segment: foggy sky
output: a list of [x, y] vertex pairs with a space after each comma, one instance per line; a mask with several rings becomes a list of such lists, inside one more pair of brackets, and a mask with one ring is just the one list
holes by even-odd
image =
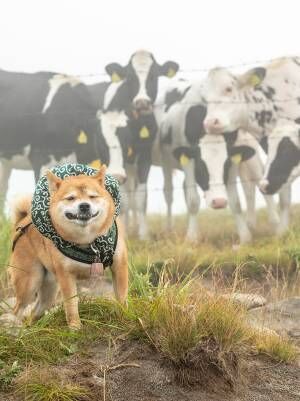
[[[1, 21], [0, 25], [1, 55], [0, 68], [10, 70], [30, 72], [44, 70], [83, 75], [96, 74], [92, 80], [107, 80], [104, 74], [104, 65], [114, 61], [126, 64], [132, 52], [140, 48], [145, 48], [153, 52], [159, 63], [170, 59], [178, 62], [183, 70], [199, 69], [219, 65], [231, 65], [289, 55], [300, 55], [299, 44], [300, 31], [298, 2], [290, 0], [272, 2], [255, 0], [248, 2], [236, 0], [217, 1], [177, 0], [150, 1], [138, 0], [116, 0], [110, 1], [88, 0], [82, 1], [72, 0], [8, 0], [1, 0]], [[16, 192], [33, 189], [33, 174], [29, 172], [14, 172], [10, 185], [9, 198]], [[154, 191], [149, 198], [149, 211], [165, 211], [164, 201], [160, 191]], [[180, 212], [185, 210], [182, 191], [177, 189], [175, 195], [175, 211]], [[155, 170], [151, 174], [149, 187], [162, 187], [160, 172]], [[300, 201], [300, 179], [294, 185], [294, 201]], [[181, 187], [181, 173], [176, 173], [173, 184], [177, 187]], [[193, 77], [197, 79], [197, 72], [192, 72]]]

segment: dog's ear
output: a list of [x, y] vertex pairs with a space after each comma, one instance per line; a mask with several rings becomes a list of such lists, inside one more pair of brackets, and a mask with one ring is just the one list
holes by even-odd
[[60, 185], [61, 185], [62, 179], [61, 179], [55, 175], [52, 171], [48, 170], [46, 173], [46, 175], [48, 182], [49, 190], [50, 194], [54, 193], [55, 192], [59, 189]]
[[107, 168], [105, 164], [103, 164], [99, 170], [93, 177], [95, 179], [99, 182], [102, 187], [104, 187], [105, 183], [105, 176]]

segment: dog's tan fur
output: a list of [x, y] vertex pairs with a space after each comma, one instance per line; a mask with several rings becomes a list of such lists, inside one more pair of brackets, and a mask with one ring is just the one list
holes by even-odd
[[[34, 225], [30, 225], [24, 234], [18, 240], [10, 260], [9, 274], [16, 296], [16, 303], [14, 312], [19, 318], [23, 318], [23, 313], [26, 306], [36, 300], [31, 319], [36, 320], [48, 309], [53, 306], [56, 296], [58, 282], [63, 298], [67, 322], [70, 328], [80, 328], [81, 324], [78, 309], [77, 279], [87, 279], [91, 273], [87, 265], [68, 258], [57, 249], [50, 239], [46, 238], [36, 229]], [[96, 175], [91, 177], [84, 176], [68, 177], [62, 181], [49, 171], [47, 175], [50, 192], [50, 214], [52, 222], [58, 234], [64, 239], [85, 246], [93, 242], [95, 238], [107, 232], [112, 223], [115, 210], [114, 202], [104, 186], [105, 167], [102, 167]], [[70, 191], [78, 200], [87, 201], [89, 191], [96, 193], [105, 205], [105, 211], [100, 217], [96, 217], [91, 224], [84, 228], [79, 225], [70, 225], [60, 219], [59, 205], [69, 201], [64, 198]], [[113, 284], [116, 297], [121, 303], [126, 301], [128, 287], [128, 265], [127, 250], [124, 237], [124, 231], [119, 219], [117, 217], [118, 239], [112, 267]], [[19, 200], [15, 206], [14, 215], [14, 221], [15, 227], [22, 226], [30, 222], [30, 201], [28, 197]]]

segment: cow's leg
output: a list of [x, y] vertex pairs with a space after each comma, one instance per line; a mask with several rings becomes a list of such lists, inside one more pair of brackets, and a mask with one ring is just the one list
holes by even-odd
[[246, 163], [241, 163], [239, 170], [239, 174], [245, 197], [247, 208], [246, 215], [246, 219], [248, 226], [251, 229], [255, 229], [256, 225], [256, 212], [255, 208], [256, 194], [256, 188], [255, 184], [248, 173]]
[[[254, 157], [245, 162], [241, 163], [240, 168], [239, 169], [243, 187], [246, 197], [247, 207], [250, 208], [250, 214], [247, 213], [247, 220], [250, 227], [252, 228], [251, 219], [255, 214], [255, 187], [258, 186], [263, 176], [264, 169], [263, 164], [261, 160], [258, 156], [254, 156]], [[274, 230], [278, 230], [279, 218], [277, 211], [277, 208], [273, 196], [267, 195], [263, 195], [267, 206], [268, 218], [269, 222], [272, 226]], [[251, 199], [251, 191], [253, 191], [252, 196], [254, 199]], [[250, 199], [250, 205], [248, 203]], [[249, 187], [248, 192], [247, 187]]]
[[31, 151], [29, 155], [29, 160], [31, 164], [33, 169], [35, 182], [37, 182], [41, 176], [41, 175], [46, 173], [46, 171], [52, 167], [54, 166], [47, 164], [44, 165], [42, 164], [49, 160], [48, 156], [47, 155], [42, 153], [39, 149], [35, 149], [31, 149]]
[[8, 182], [10, 177], [11, 171], [11, 167], [8, 162], [2, 161], [0, 163], [0, 206], [4, 205], [8, 189]]
[[171, 155], [167, 152], [163, 152], [162, 159], [162, 168], [164, 179], [164, 195], [167, 206], [167, 229], [168, 231], [172, 230], [172, 211], [173, 195], [173, 191], [172, 172], [173, 174]]
[[188, 211], [188, 226], [186, 236], [187, 241], [195, 242], [199, 239], [198, 224], [197, 218], [200, 205], [200, 197], [198, 191], [197, 184], [195, 179], [195, 175], [194, 160], [189, 160], [188, 164], [183, 167], [184, 175], [185, 173], [184, 188], [184, 193], [187, 207]]
[[138, 235], [140, 239], [145, 240], [148, 238], [148, 228], [146, 220], [147, 197], [147, 184], [145, 183], [138, 183], [136, 190], [136, 203], [137, 207], [138, 229]]
[[237, 184], [236, 180], [237, 176], [237, 170], [236, 166], [231, 166], [229, 171], [228, 182], [226, 186], [228, 194], [228, 200], [229, 206], [233, 214], [237, 229], [241, 245], [252, 241], [252, 236], [244, 217], [242, 211], [239, 197], [237, 188]]
[[289, 226], [290, 209], [291, 205], [291, 184], [285, 184], [282, 188], [279, 193], [280, 213], [280, 223], [278, 227], [277, 234], [280, 235], [284, 234], [287, 230]]
[[144, 240], [148, 238], [148, 226], [146, 220], [147, 198], [147, 184], [148, 176], [150, 171], [151, 163], [151, 147], [145, 149], [138, 155], [137, 166], [137, 184], [135, 193], [136, 205], [138, 220], [138, 234], [140, 239]]
[[136, 171], [136, 166], [133, 164], [131, 164], [126, 167], [127, 181], [127, 188], [128, 206], [127, 217], [129, 220], [130, 214], [131, 211], [131, 224], [134, 230], [136, 229], [138, 223], [137, 218], [137, 210], [135, 194], [137, 182]]
[[127, 179], [125, 183], [121, 187], [121, 196], [122, 202], [121, 207], [122, 219], [128, 233], [131, 224], [134, 228], [136, 223], [134, 219], [130, 220], [130, 210], [133, 214], [136, 214], [135, 199], [134, 200], [135, 184], [135, 171], [134, 166], [130, 164], [126, 166], [126, 171]]

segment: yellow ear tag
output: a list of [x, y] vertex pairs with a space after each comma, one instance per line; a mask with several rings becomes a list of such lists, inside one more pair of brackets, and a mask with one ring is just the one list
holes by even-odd
[[150, 133], [147, 127], [145, 126], [144, 125], [141, 129], [139, 135], [140, 133], [140, 138], [145, 139], [149, 138], [150, 134]]
[[111, 80], [113, 83], [117, 83], [117, 82], [121, 81], [121, 77], [115, 72], [111, 75]]
[[98, 159], [93, 161], [88, 165], [91, 167], [95, 169], [100, 169], [102, 165], [101, 161]]
[[250, 78], [250, 85], [254, 87], [258, 86], [261, 82], [261, 81], [260, 77], [257, 74], [253, 74]]
[[176, 75], [176, 71], [172, 68], [169, 68], [168, 72], [167, 73], [167, 77], [171, 78], [175, 76]]
[[189, 162], [190, 161], [189, 157], [188, 157], [184, 154], [183, 153], [180, 157], [179, 161], [180, 161], [181, 166], [186, 166]]
[[237, 165], [240, 163], [241, 163], [242, 159], [242, 155], [241, 154], [237, 154], [233, 156], [232, 155], [231, 160], [232, 162]]
[[80, 144], [85, 144], [89, 141], [88, 140], [86, 133], [82, 130], [81, 129], [80, 133], [77, 138], [77, 142]]
[[128, 147], [127, 156], [129, 157], [133, 155], [133, 151], [132, 147]]

